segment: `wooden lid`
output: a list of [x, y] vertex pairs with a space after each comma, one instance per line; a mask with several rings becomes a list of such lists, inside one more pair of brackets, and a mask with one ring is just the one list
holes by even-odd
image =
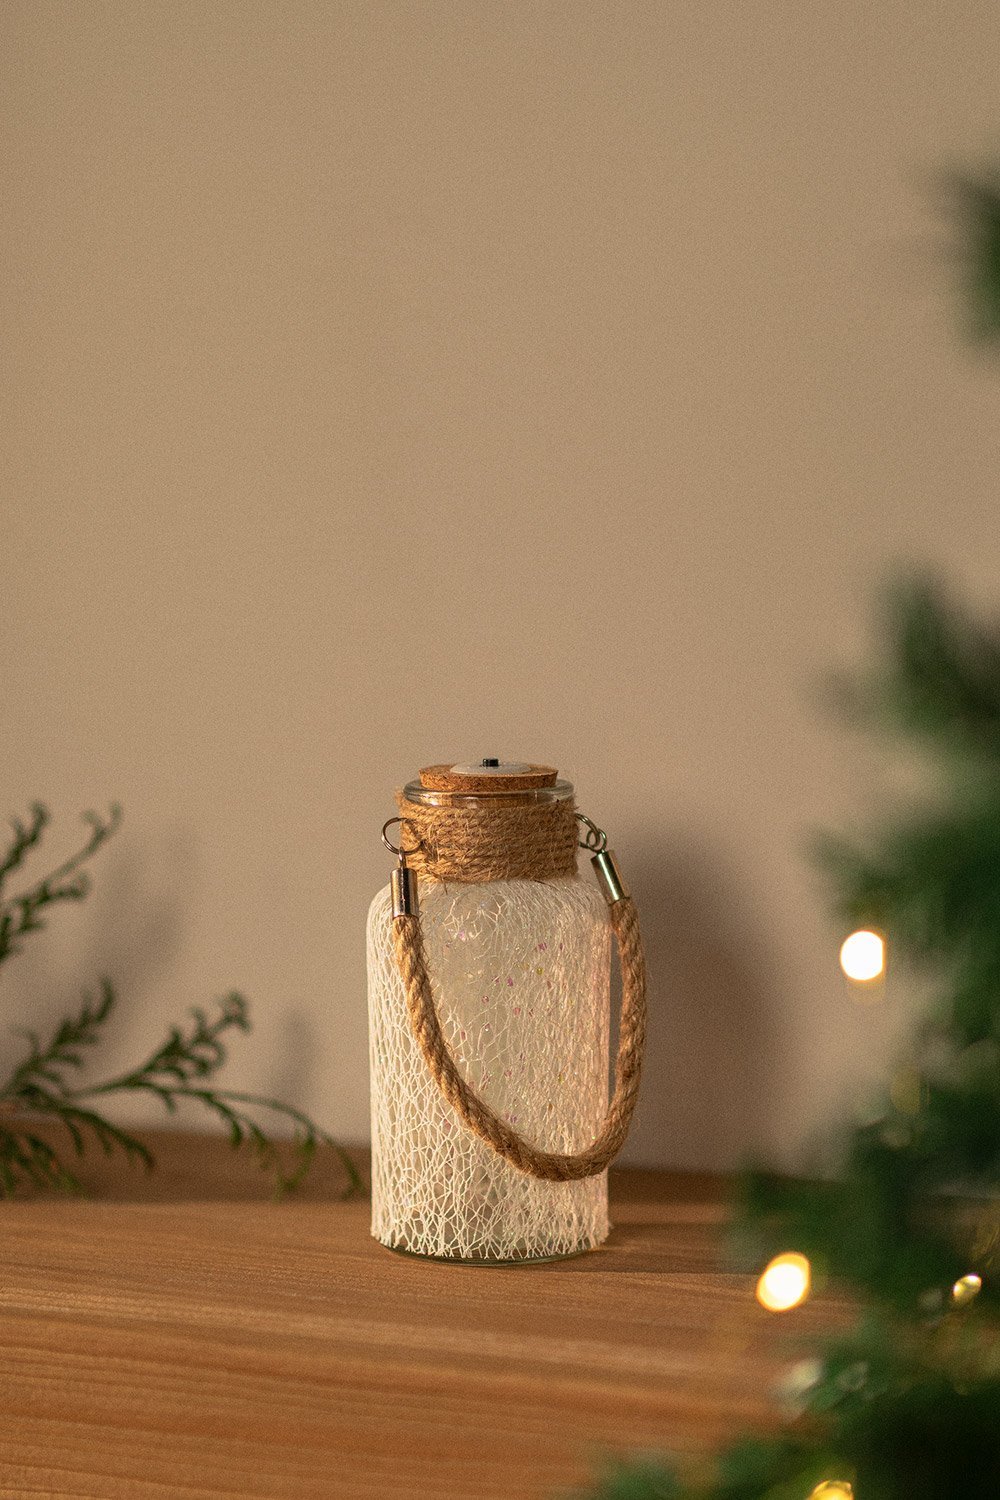
[[472, 793], [500, 793], [554, 786], [557, 779], [557, 769], [532, 763], [526, 767], [519, 764], [516, 769], [508, 773], [501, 766], [478, 775], [464, 767], [460, 769], [444, 764], [422, 768], [419, 773], [421, 786], [431, 790]]

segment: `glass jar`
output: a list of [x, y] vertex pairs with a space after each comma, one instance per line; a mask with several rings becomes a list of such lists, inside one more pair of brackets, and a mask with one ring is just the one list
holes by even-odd
[[[611, 934], [607, 906], [597, 886], [570, 873], [547, 879], [435, 880], [421, 873], [419, 886], [424, 945], [442, 1032], [463, 1077], [496, 1113], [535, 1146], [563, 1153], [579, 1152], [593, 1140], [607, 1111]], [[575, 1254], [600, 1244], [608, 1236], [607, 1171], [574, 1181], [554, 1182], [523, 1174], [468, 1129], [441, 1094], [413, 1035], [393, 946], [390, 892], [388, 885], [372, 901], [367, 927], [372, 1119], [372, 1234], [391, 1249], [437, 1258], [487, 1264], [545, 1260]], [[489, 806], [491, 798], [516, 797], [527, 803], [573, 800], [571, 783], [555, 779], [545, 787], [503, 789], [505, 767], [497, 767], [496, 789], [462, 792], [412, 781], [404, 790], [405, 801], [422, 806]]]

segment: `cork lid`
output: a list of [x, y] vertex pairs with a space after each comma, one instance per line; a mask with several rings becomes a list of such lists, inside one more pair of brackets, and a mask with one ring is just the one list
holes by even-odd
[[481, 762], [431, 765], [420, 770], [419, 780], [408, 783], [404, 791], [409, 800], [430, 803], [515, 795], [543, 801], [562, 801], [572, 796], [573, 789], [570, 783], [559, 779], [557, 770], [549, 766], [516, 761], [503, 761], [498, 758], [485, 758]]

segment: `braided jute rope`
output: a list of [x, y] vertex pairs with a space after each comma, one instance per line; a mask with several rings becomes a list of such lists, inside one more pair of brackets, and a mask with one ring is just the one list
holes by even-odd
[[[419, 915], [403, 915], [393, 920], [393, 938], [398, 968], [403, 980], [411, 1029], [442, 1095], [469, 1129], [520, 1172], [553, 1182], [578, 1180], [602, 1173], [624, 1145], [638, 1096], [646, 1028], [646, 973], [637, 913], [630, 895], [610, 906], [610, 919], [619, 950], [622, 980], [620, 1031], [613, 1096], [600, 1131], [591, 1145], [578, 1153], [565, 1154], [546, 1151], [526, 1141], [492, 1109], [460, 1075], [443, 1034], [433, 995]], [[421, 853], [409, 856], [409, 864], [439, 880], [474, 881], [509, 879], [540, 879], [575, 873], [577, 838], [575, 810], [571, 802], [493, 809], [419, 806], [398, 798], [406, 835], [421, 837]], [[534, 853], [532, 865], [514, 839], [515, 829]]]

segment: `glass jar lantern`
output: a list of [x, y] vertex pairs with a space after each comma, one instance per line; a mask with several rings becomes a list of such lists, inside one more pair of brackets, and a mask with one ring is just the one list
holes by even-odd
[[606, 1160], [587, 1151], [599, 1139], [608, 1114], [610, 951], [616, 901], [631, 904], [600, 831], [583, 819], [600, 883], [581, 880], [574, 868], [580, 823], [570, 784], [548, 767], [486, 761], [476, 765], [428, 767], [399, 794], [400, 817], [387, 824], [382, 836], [400, 857], [400, 868], [371, 904], [367, 928], [372, 1118], [372, 1234], [391, 1249], [434, 1258], [486, 1264], [544, 1260], [575, 1254], [601, 1244], [609, 1231]]

